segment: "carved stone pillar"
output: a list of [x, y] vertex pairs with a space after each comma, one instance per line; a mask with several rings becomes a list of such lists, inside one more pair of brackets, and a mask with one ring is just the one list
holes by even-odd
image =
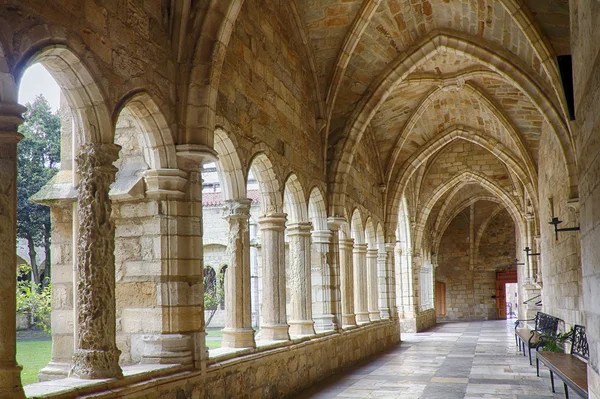
[[94, 144], [81, 145], [77, 161], [77, 170], [79, 178], [78, 201], [79, 236], [77, 258], [77, 323], [79, 328], [74, 356], [74, 364], [71, 374], [80, 378], [93, 379], [123, 377], [119, 362], [120, 351], [116, 347], [115, 294], [115, 230], [114, 223], [111, 219], [111, 204], [109, 196], [109, 187], [114, 180], [117, 168], [112, 165], [117, 158], [120, 147], [113, 144]]
[[23, 136], [17, 132], [17, 128], [22, 122], [21, 113], [25, 111], [25, 108], [17, 104], [0, 103], [0, 176], [2, 183], [0, 187], [0, 249], [1, 253], [0, 262], [0, 312], [0, 397], [13, 398], [24, 398], [20, 375], [22, 367], [16, 363], [16, 213], [17, 209], [16, 188], [17, 165], [16, 158], [16, 152], [17, 144]]
[[367, 280], [368, 302], [368, 307], [369, 317], [371, 321], [380, 319], [380, 313], [378, 303], [378, 289], [377, 268], [378, 250], [375, 248], [369, 248], [367, 251]]
[[251, 200], [247, 199], [226, 200], [223, 209], [223, 216], [229, 225], [227, 251], [228, 267], [225, 277], [225, 301], [226, 317], [223, 335], [222, 347], [231, 348], [255, 348], [254, 331], [252, 327], [251, 300], [250, 238], [249, 227]]
[[367, 244], [356, 244], [355, 242], [353, 249], [354, 282], [354, 294], [356, 319], [357, 323], [366, 323], [370, 321], [367, 303], [367, 298], [368, 294], [367, 287], [367, 267], [366, 262]]
[[376, 259], [377, 267], [378, 279], [379, 299], [378, 304], [379, 302], [380, 318], [383, 319], [390, 319], [390, 287], [388, 284], [388, 280], [389, 272], [387, 260], [388, 256], [384, 244], [380, 244], [377, 254], [377, 261]]
[[395, 243], [385, 243], [385, 250], [387, 254], [387, 278], [388, 300], [388, 305], [391, 319], [398, 319], [397, 294], [396, 269], [400, 269], [400, 265], [395, 263], [395, 250], [397, 246]]
[[332, 234], [330, 230], [317, 230], [312, 232], [312, 254], [311, 258], [312, 268], [312, 284], [313, 316], [315, 330], [319, 332], [336, 330], [335, 319], [332, 302], [334, 295], [332, 280], [333, 279], [330, 261], [330, 246], [332, 238]]
[[334, 331], [341, 331], [343, 327], [342, 296], [341, 286], [342, 284], [340, 255], [339, 230], [342, 224], [345, 223], [345, 219], [341, 217], [328, 217], [328, 227], [331, 232], [328, 257], [329, 268], [328, 268], [330, 275], [329, 277], [331, 298], [331, 313], [333, 317], [332, 321]]
[[354, 239], [340, 239], [339, 242], [341, 281], [341, 292], [342, 318], [343, 326], [356, 326], [356, 316], [354, 312], [354, 288], [353, 253]]
[[287, 324], [286, 309], [285, 250], [284, 234], [286, 218], [286, 213], [271, 213], [258, 219], [261, 231], [262, 239], [262, 304], [261, 311], [262, 321], [259, 336], [259, 340], [289, 340], [289, 325]]
[[311, 246], [310, 241], [312, 224], [310, 223], [294, 223], [288, 225], [289, 253], [290, 268], [291, 274], [289, 283], [291, 287], [291, 316], [289, 321], [290, 329], [290, 335], [294, 336], [311, 335], [315, 333], [312, 317], [312, 295], [311, 272]]

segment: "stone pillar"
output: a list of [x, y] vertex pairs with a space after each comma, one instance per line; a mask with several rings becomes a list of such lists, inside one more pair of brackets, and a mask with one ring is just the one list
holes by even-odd
[[369, 248], [367, 251], [367, 278], [368, 306], [369, 317], [371, 321], [378, 320], [380, 319], [378, 287], [378, 250], [375, 248]]
[[[536, 253], [533, 243], [533, 227], [534, 219], [533, 214], [529, 213], [525, 215], [526, 223], [526, 246], [531, 249], [531, 253]], [[530, 284], [534, 284], [536, 279], [536, 272], [534, 266], [534, 260], [535, 256], [527, 256], [527, 253], [523, 252], [523, 254], [527, 268], [527, 276]]]
[[75, 199], [67, 201], [63, 199], [54, 201], [50, 208], [51, 215], [52, 239], [51, 243], [52, 271], [51, 279], [52, 289], [52, 352], [51, 361], [39, 372], [39, 380], [43, 381], [63, 378], [67, 377], [73, 366], [72, 360], [74, 347], [74, 298], [73, 269], [75, 265], [73, 255], [73, 232], [78, 227], [74, 222], [73, 214], [78, 211], [74, 203]]
[[254, 331], [252, 327], [251, 300], [250, 238], [249, 227], [251, 200], [247, 199], [226, 200], [223, 209], [223, 216], [229, 225], [227, 251], [228, 267], [225, 278], [225, 301], [226, 317], [223, 335], [222, 347], [231, 348], [255, 348]]
[[262, 288], [261, 327], [259, 335], [259, 340], [289, 340], [289, 325], [287, 324], [286, 309], [285, 251], [284, 233], [287, 214], [283, 213], [270, 213], [259, 218], [258, 222], [260, 226], [262, 238]]
[[378, 284], [379, 296], [378, 300], [381, 319], [390, 319], [390, 295], [388, 283], [388, 274], [387, 254], [384, 244], [379, 244], [379, 248], [377, 254], [377, 261]]
[[[178, 327], [184, 329], [191, 338], [192, 357], [196, 369], [204, 369], [208, 353], [206, 345], [206, 339], [204, 313], [204, 261], [202, 235], [202, 183], [201, 170], [204, 163], [213, 162], [217, 160], [215, 151], [203, 145], [195, 144], [185, 144], [176, 146], [178, 164], [179, 168], [188, 174], [188, 182], [185, 188], [185, 200], [177, 209], [178, 230], [181, 227], [181, 236], [178, 240], [177, 246], [170, 251], [170, 256], [179, 258], [178, 282], [172, 282], [178, 286], [177, 294], [181, 296], [177, 300], [178, 308], [174, 310], [170, 316]], [[185, 230], [194, 231], [195, 226], [199, 226], [199, 234], [191, 234], [185, 235]]]
[[400, 269], [400, 265], [395, 263], [395, 251], [396, 247], [397, 247], [395, 243], [385, 243], [385, 250], [387, 254], [387, 280], [388, 304], [390, 316], [391, 319], [398, 319], [397, 294], [396, 287], [397, 289], [396, 278], [396, 269]]
[[339, 237], [339, 230], [342, 224], [345, 223], [345, 219], [341, 217], [328, 217], [328, 227], [331, 233], [331, 239], [329, 245], [328, 261], [329, 267], [329, 275], [331, 302], [331, 312], [333, 316], [332, 322], [334, 331], [341, 331], [343, 327], [342, 296], [341, 286], [342, 286], [340, 246]]
[[311, 245], [310, 241], [312, 224], [303, 222], [289, 224], [287, 229], [289, 244], [290, 267], [291, 305], [291, 313], [289, 323], [291, 336], [315, 335], [314, 322], [312, 319], [312, 300], [311, 267]]
[[354, 290], [353, 253], [354, 239], [340, 239], [339, 242], [341, 281], [341, 296], [342, 320], [343, 326], [356, 326], [356, 316], [354, 312]]
[[0, 309], [0, 398], [24, 398], [20, 375], [22, 367], [16, 363], [16, 213], [17, 209], [16, 188], [17, 165], [16, 158], [16, 152], [17, 144], [23, 136], [17, 132], [17, 128], [22, 122], [21, 113], [25, 111], [25, 108], [17, 104], [0, 103], [0, 177], [2, 182], [0, 189], [0, 249], [2, 253], [0, 259], [0, 301], [2, 305]]
[[79, 177], [78, 201], [79, 234], [77, 260], [77, 315], [78, 333], [74, 355], [74, 364], [71, 374], [80, 378], [91, 379], [123, 377], [119, 362], [120, 351], [116, 347], [115, 258], [114, 254], [115, 244], [115, 228], [111, 216], [112, 207], [109, 196], [109, 187], [114, 180], [117, 169], [113, 164], [117, 158], [120, 147], [113, 144], [100, 144], [94, 143], [81, 146], [77, 160], [77, 173]]
[[336, 329], [332, 302], [333, 294], [332, 273], [330, 261], [330, 246], [332, 238], [332, 234], [330, 230], [317, 230], [312, 232], [312, 253], [311, 257], [312, 269], [312, 298], [313, 302], [312, 306], [314, 325], [316, 331], [320, 332], [334, 330]]
[[354, 283], [354, 294], [356, 319], [357, 323], [366, 323], [370, 321], [368, 308], [367, 304], [368, 300], [367, 279], [367, 261], [366, 257], [367, 251], [367, 244], [356, 244], [355, 242], [353, 249]]

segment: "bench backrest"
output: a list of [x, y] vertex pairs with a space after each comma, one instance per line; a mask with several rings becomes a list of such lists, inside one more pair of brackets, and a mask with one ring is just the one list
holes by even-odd
[[576, 355], [584, 359], [589, 360], [589, 349], [585, 329], [585, 327], [580, 325], [575, 325], [573, 329], [571, 352], [572, 355]]
[[542, 312], [537, 312], [535, 320], [535, 331], [540, 333], [547, 334], [556, 335], [558, 327], [559, 319], [555, 317], [549, 315]]

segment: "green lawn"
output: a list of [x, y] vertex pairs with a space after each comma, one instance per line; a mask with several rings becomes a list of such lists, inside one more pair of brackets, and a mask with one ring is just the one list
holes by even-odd
[[221, 346], [221, 342], [223, 334], [222, 332], [222, 328], [210, 328], [210, 327], [206, 329], [207, 338], [206, 336], [206, 345], [208, 349], [213, 349], [220, 348]]
[[19, 364], [23, 366], [23, 370], [21, 374], [22, 384], [25, 385], [37, 382], [38, 374], [40, 370], [48, 364], [51, 358], [51, 352], [52, 342], [49, 340], [25, 340], [23, 341], [17, 341], [17, 360]]

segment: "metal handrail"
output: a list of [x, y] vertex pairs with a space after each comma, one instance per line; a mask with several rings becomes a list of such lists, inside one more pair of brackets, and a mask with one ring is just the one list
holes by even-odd
[[[540, 295], [538, 295], [527, 300], [523, 302], [523, 304], [527, 304], [535, 299], [539, 298], [541, 297], [541, 293]], [[541, 306], [541, 300], [537, 302], [536, 301], [536, 305]]]

